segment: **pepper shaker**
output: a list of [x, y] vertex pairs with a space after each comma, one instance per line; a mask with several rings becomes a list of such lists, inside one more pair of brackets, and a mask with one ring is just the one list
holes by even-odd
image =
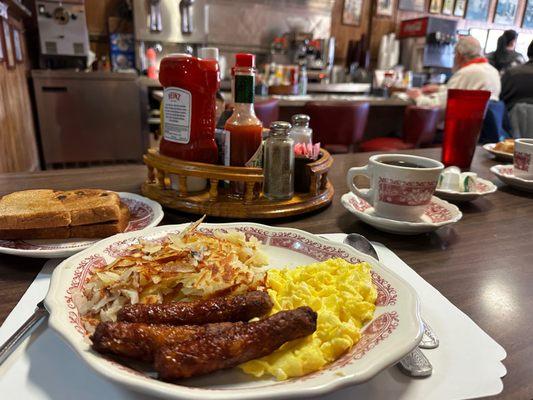
[[288, 136], [292, 125], [283, 121], [274, 121], [270, 127], [270, 133], [264, 144], [264, 165], [263, 167], [264, 181], [263, 189], [265, 197], [271, 200], [287, 200], [293, 197], [294, 193], [294, 140]]

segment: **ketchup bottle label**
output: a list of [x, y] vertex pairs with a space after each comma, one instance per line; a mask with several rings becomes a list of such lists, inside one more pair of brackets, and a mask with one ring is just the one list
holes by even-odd
[[189, 143], [190, 139], [191, 115], [191, 110], [192, 99], [190, 91], [175, 87], [168, 87], [164, 89], [163, 104], [163, 135], [165, 140], [178, 143], [185, 144]]

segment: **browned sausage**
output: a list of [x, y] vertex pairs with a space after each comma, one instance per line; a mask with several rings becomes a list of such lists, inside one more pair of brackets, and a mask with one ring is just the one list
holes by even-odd
[[301, 307], [294, 310], [280, 312], [270, 317], [256, 322], [246, 323], [236, 323], [230, 328], [214, 333], [204, 335], [199, 337], [162, 348], [156, 353], [154, 363], [160, 379], [167, 380], [172, 380], [205, 374], [222, 369], [231, 368], [244, 362], [270, 354], [286, 342], [309, 335], [316, 330], [316, 323], [317, 315], [310, 307]]
[[199, 326], [195, 325], [172, 326], [166, 325], [154, 325], [141, 323], [109, 322], [99, 323], [94, 334], [91, 338], [95, 350], [101, 353], [113, 354], [130, 358], [149, 362], [153, 360], [155, 351], [162, 347], [171, 345], [203, 335], [215, 333], [233, 326], [233, 323], [216, 323]]
[[186, 324], [191, 325], [198, 325], [217, 322], [225, 322], [248, 321], [253, 318], [262, 316], [268, 313], [274, 304], [267, 293], [259, 291], [254, 291], [240, 295], [224, 297], [219, 297], [207, 300], [188, 302], [175, 302], [155, 305], [149, 304], [138, 304], [125, 306], [118, 312], [118, 321], [178, 325]]

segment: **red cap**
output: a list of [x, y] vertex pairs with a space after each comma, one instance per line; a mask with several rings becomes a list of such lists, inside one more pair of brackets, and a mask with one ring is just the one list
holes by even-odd
[[235, 57], [235, 66], [238, 67], [245, 67], [254, 68], [255, 66], [255, 55], [247, 53], [237, 53]]

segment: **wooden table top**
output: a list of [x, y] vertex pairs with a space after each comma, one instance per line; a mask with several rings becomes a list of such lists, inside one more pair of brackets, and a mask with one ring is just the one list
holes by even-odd
[[[383, 233], [359, 221], [341, 206], [340, 197], [346, 190], [345, 175], [349, 167], [365, 165], [370, 153], [337, 155], [330, 176], [336, 190], [334, 201], [327, 209], [307, 216], [269, 222], [274, 225], [295, 227], [314, 233], [359, 232], [368, 238], [385, 244], [504, 347], [508, 354], [504, 362], [508, 372], [504, 380], [504, 392], [496, 398], [519, 399], [533, 399], [533, 340], [530, 335], [533, 330], [533, 275], [532, 269], [533, 251], [533, 194], [523, 193], [502, 185], [489, 171], [489, 167], [496, 163], [478, 147], [471, 170], [499, 185], [499, 191], [494, 194], [460, 206], [464, 216], [460, 222], [451, 227], [445, 227], [435, 233], [406, 237]], [[0, 174], [0, 195], [14, 191], [32, 188], [69, 189], [83, 187], [94, 187], [120, 191], [137, 192], [146, 175], [145, 167], [136, 165], [26, 173]], [[43, 265], [44, 260], [0, 255], [0, 323], [6, 318]], [[166, 210], [165, 224], [190, 221], [195, 217]], [[440, 159], [440, 151], [436, 149], [419, 149], [409, 153]], [[209, 219], [210, 222], [224, 222], [220, 219]]]

